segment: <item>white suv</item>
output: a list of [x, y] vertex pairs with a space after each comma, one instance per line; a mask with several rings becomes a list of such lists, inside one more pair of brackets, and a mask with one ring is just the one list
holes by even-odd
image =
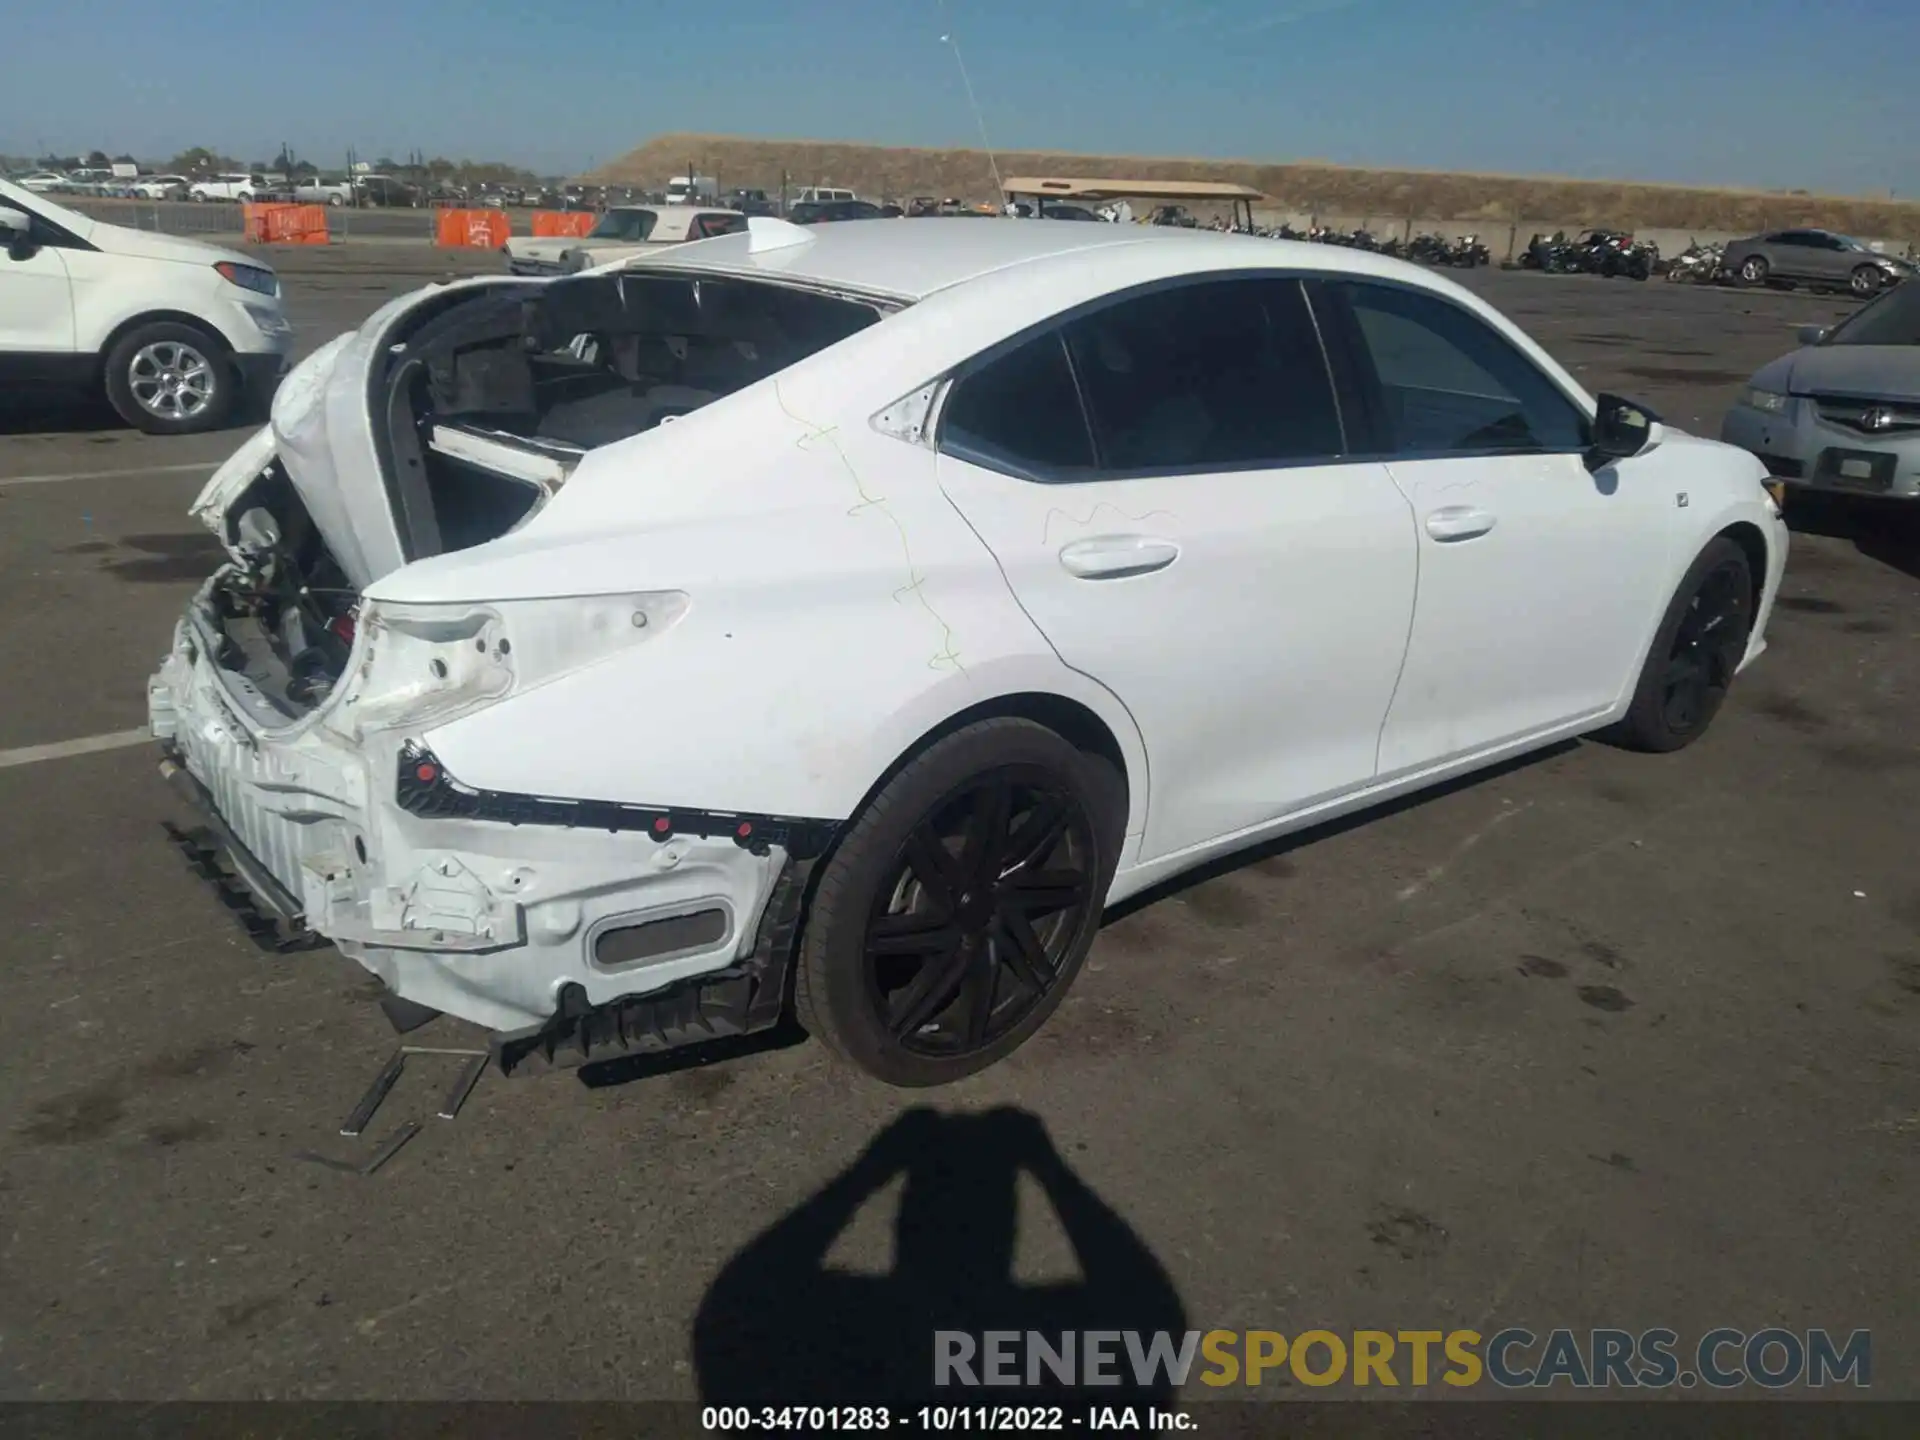
[[237, 253], [194, 241], [95, 221], [0, 179], [0, 394], [42, 388], [101, 391], [124, 420], [148, 433], [179, 434], [215, 429], [229, 418], [242, 394], [264, 399], [287, 368], [292, 339], [275, 272]]

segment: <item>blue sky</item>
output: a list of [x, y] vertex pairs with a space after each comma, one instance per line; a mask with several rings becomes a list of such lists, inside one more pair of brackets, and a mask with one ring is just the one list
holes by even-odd
[[979, 132], [944, 32], [956, 35], [995, 146], [1331, 162], [1920, 195], [1920, 4], [1913, 0], [961, 0], [557, 0], [502, 5], [473, 0], [204, 0], [156, 25], [150, 0], [86, 0], [42, 8], [8, 26], [0, 75], [0, 152], [129, 150], [160, 159], [196, 143], [259, 159], [286, 141], [323, 164], [338, 164], [349, 143], [367, 157], [415, 150], [572, 172], [669, 130], [942, 145], [977, 144]]

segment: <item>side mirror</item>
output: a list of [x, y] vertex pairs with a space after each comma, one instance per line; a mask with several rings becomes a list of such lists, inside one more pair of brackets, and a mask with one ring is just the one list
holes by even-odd
[[1799, 328], [1797, 332], [1798, 341], [1803, 346], [1813, 346], [1822, 343], [1829, 333], [1828, 328], [1815, 325], [1806, 325]]
[[31, 240], [31, 220], [27, 214], [11, 207], [0, 206], [0, 244], [4, 246], [10, 258], [20, 260], [29, 259], [36, 249]]
[[1602, 393], [1599, 397], [1592, 429], [1591, 457], [1601, 464], [1638, 455], [1647, 445], [1658, 417], [1644, 407], [1615, 395]]

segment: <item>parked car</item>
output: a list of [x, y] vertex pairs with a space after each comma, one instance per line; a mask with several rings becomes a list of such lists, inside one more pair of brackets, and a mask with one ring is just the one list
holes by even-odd
[[503, 248], [510, 273], [518, 275], [546, 275], [565, 274], [659, 248], [745, 229], [747, 218], [738, 211], [687, 205], [664, 205], [657, 207], [615, 207], [605, 212], [586, 237], [511, 237]]
[[353, 197], [353, 185], [350, 180], [328, 181], [316, 176], [296, 183], [291, 191], [297, 203], [341, 206], [350, 203]]
[[67, 183], [67, 177], [57, 172], [43, 170], [20, 175], [13, 183], [32, 193], [48, 193], [58, 189]]
[[794, 196], [794, 204], [830, 204], [857, 201], [861, 199], [853, 189], [826, 186], [807, 186], [799, 189]]
[[137, 197], [152, 201], [175, 201], [187, 198], [192, 182], [188, 177], [176, 175], [155, 175], [141, 178], [133, 182], [131, 188]]
[[233, 172], [218, 175], [211, 179], [192, 182], [188, 190], [188, 198], [195, 201], [206, 202], [218, 201], [243, 202], [254, 200], [270, 187], [262, 174]]
[[828, 201], [803, 201], [792, 206], [787, 217], [793, 224], [810, 225], [831, 222], [883, 218], [881, 207], [865, 200], [852, 199]]
[[241, 446], [194, 505], [229, 557], [192, 601], [148, 693], [172, 782], [207, 818], [183, 839], [270, 947], [327, 941], [383, 981], [396, 1025], [452, 1014], [491, 1029], [502, 1069], [586, 1062], [774, 1026], [787, 1006], [834, 1053], [899, 1086], [953, 1081], [1008, 1055], [1047, 1020], [1083, 964], [1107, 906], [1218, 857], [1603, 727], [1641, 749], [1678, 750], [1705, 732], [1736, 673], [1761, 653], [1789, 539], [1751, 455], [1665, 427], [1641, 405], [1591, 394], [1505, 316], [1438, 274], [1362, 252], [1086, 225], [791, 225], [755, 218], [748, 231], [556, 281], [469, 280], [404, 296], [296, 369], [271, 427]]
[[1761, 367], [1724, 419], [1720, 438], [1754, 453], [1784, 490], [1802, 487], [1911, 500], [1920, 499], [1920, 286], [1903, 285], [1878, 297], [1830, 329], [1810, 325], [1800, 331], [1801, 348]]
[[369, 174], [356, 177], [354, 181], [356, 205], [373, 207], [400, 208], [418, 207], [422, 200], [422, 192], [418, 187], [391, 176]]
[[749, 216], [759, 215], [770, 216], [776, 213], [778, 206], [763, 189], [742, 189], [731, 190], [724, 203], [727, 207]]
[[1912, 277], [1915, 267], [1905, 260], [1877, 252], [1859, 240], [1819, 229], [1795, 229], [1775, 231], [1729, 243], [1722, 258], [1723, 269], [1744, 285], [1779, 283], [1842, 288], [1861, 298], [1870, 298], [1886, 286]]
[[214, 429], [229, 419], [241, 398], [264, 399], [284, 370], [292, 342], [275, 271], [245, 256], [194, 241], [96, 221], [10, 183], [0, 183], [0, 391], [49, 390], [102, 394], [126, 422], [150, 433], [177, 434]]

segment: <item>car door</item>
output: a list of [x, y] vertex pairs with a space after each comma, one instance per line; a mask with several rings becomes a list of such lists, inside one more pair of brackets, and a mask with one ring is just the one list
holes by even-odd
[[11, 383], [34, 384], [53, 378], [45, 370], [46, 357], [75, 355], [76, 337], [71, 282], [61, 244], [73, 239], [38, 215], [0, 198], [0, 204], [28, 215], [28, 243], [0, 251], [0, 365]]
[[1847, 284], [1854, 269], [1864, 258], [1840, 236], [1822, 232], [1813, 232], [1814, 244], [1809, 253], [1818, 271], [1818, 278], [1834, 285]]
[[1805, 231], [1789, 231], [1781, 234], [1770, 250], [1777, 260], [1773, 267], [1775, 274], [1803, 281], [1826, 278], [1824, 253], [1819, 247], [1819, 236]]
[[1146, 743], [1152, 786], [1140, 858], [1145, 862], [1248, 831], [1372, 780], [1378, 732], [1392, 695], [1412, 616], [1416, 555], [1411, 510], [1381, 462], [1350, 460], [1319, 340], [1299, 282], [1270, 276], [1191, 282], [1128, 294], [1048, 325], [963, 366], [940, 409], [938, 474], [944, 491], [992, 551], [1017, 599], [1065, 663], [1108, 687], [1130, 711]]
[[1631, 461], [1590, 471], [1585, 461], [1590, 418], [1556, 382], [1479, 315], [1434, 291], [1383, 282], [1339, 281], [1315, 290], [1316, 304], [1339, 352], [1345, 408], [1367, 417], [1390, 472], [1414, 509], [1419, 549], [1418, 594], [1405, 666], [1381, 735], [1379, 767], [1382, 780], [1454, 761], [1605, 713], [1627, 686], [1662, 606], [1671, 492], [1661, 493]]

